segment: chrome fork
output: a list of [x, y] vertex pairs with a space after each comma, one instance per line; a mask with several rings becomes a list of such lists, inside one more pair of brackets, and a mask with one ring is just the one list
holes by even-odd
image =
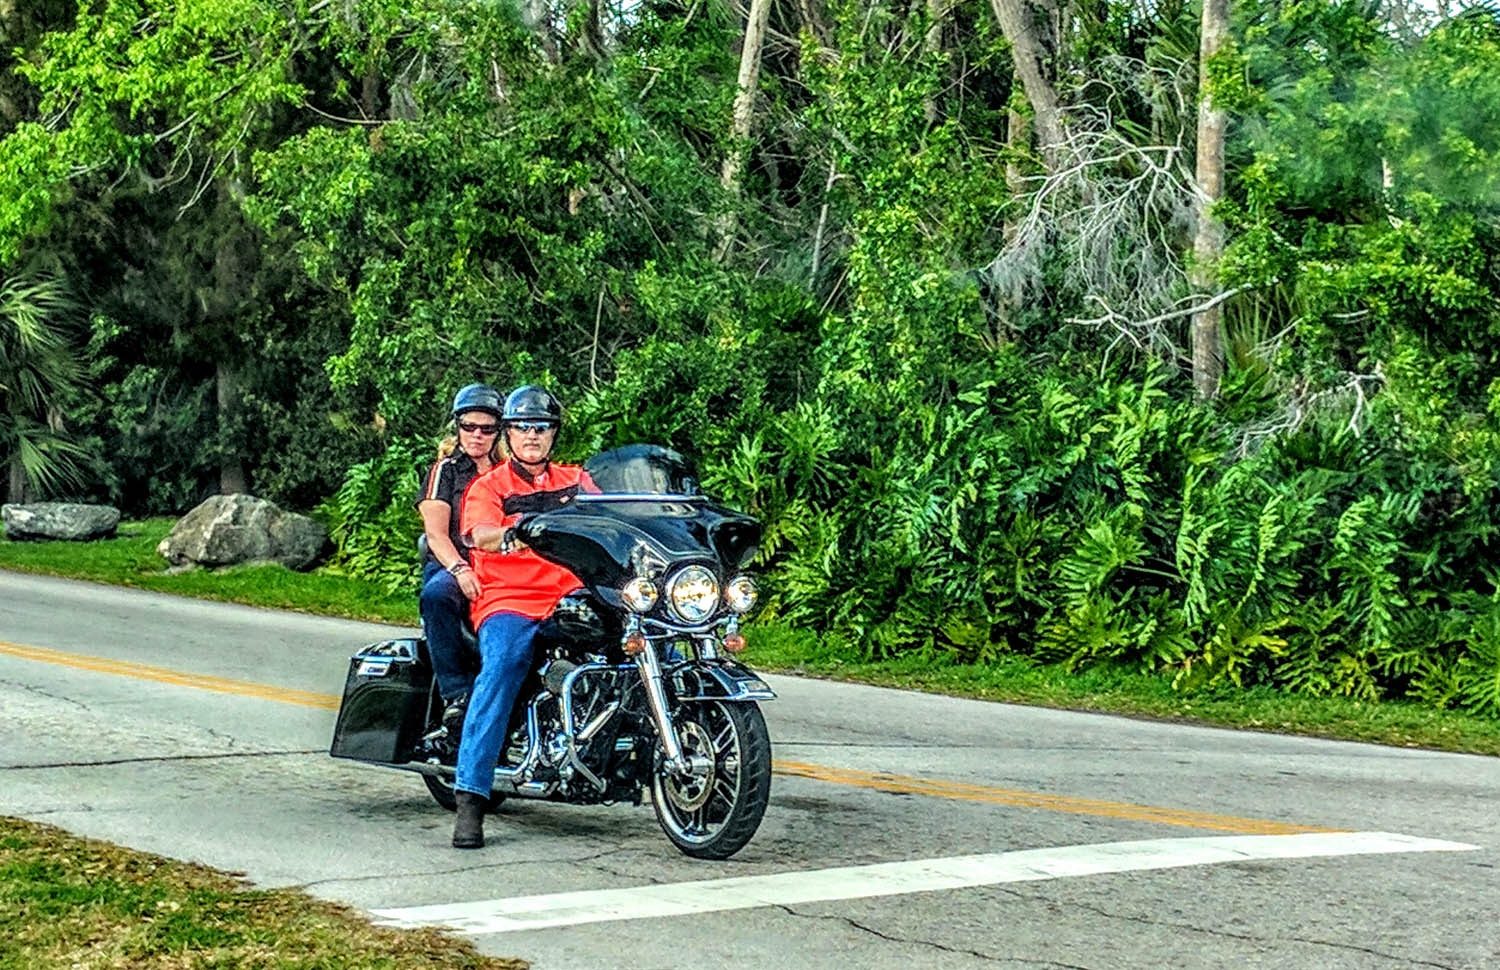
[[648, 638], [644, 648], [634, 658], [645, 688], [648, 704], [660, 738], [665, 756], [665, 767], [675, 774], [685, 774], [689, 767], [683, 760], [681, 746], [667, 704], [660, 661], [654, 644]]

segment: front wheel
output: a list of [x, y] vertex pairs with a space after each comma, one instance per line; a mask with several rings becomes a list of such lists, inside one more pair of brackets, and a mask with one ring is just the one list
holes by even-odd
[[657, 818], [668, 838], [684, 853], [695, 858], [719, 860], [729, 858], [747, 844], [757, 830], [769, 800], [771, 773], [771, 747], [767, 728], [757, 704], [707, 701], [684, 704], [673, 713], [674, 721], [685, 759], [708, 768], [705, 773], [673, 774], [659, 762], [651, 778], [652, 799]]

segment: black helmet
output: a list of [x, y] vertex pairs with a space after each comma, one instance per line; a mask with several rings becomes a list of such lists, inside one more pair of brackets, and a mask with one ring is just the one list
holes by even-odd
[[561, 424], [561, 406], [557, 398], [544, 388], [537, 385], [523, 385], [512, 391], [505, 400], [502, 418], [505, 422], [522, 421], [544, 421], [556, 424]]
[[487, 413], [498, 419], [501, 419], [501, 403], [499, 391], [487, 385], [475, 383], [465, 386], [458, 391], [453, 400], [451, 414], [455, 419], [462, 413], [470, 411], [479, 411]]

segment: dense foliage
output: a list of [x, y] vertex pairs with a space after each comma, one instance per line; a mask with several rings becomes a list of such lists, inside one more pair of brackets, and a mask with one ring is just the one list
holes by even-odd
[[[10, 275], [69, 279], [93, 319], [87, 380], [56, 392], [95, 465], [93, 490], [138, 511], [178, 511], [239, 473], [257, 491], [305, 508], [322, 502], [350, 572], [411, 583], [414, 490], [453, 388], [472, 380], [549, 382], [569, 402], [568, 455], [649, 438], [695, 457], [711, 490], [765, 520], [769, 610], [875, 656], [915, 651], [977, 663], [1003, 656], [1174, 671], [1182, 686], [1228, 682], [1500, 712], [1500, 21], [1483, 8], [1437, 23], [1354, 0], [1241, 3], [1231, 45], [1206, 65], [1207, 92], [1198, 90], [1194, 11], [1183, 5], [1071, 5], [1047, 55], [1069, 143], [1045, 153], [1026, 140], [1029, 107], [989, 4], [808, 3], [773, 10], [749, 144], [731, 126], [742, 12], [717, 0], [634, 4], [389, 0], [103, 0], [81, 12], [56, 2], [4, 22], [26, 61], [0, 85], [0, 263]], [[1208, 92], [1230, 112], [1224, 253], [1216, 295], [1191, 292], [1192, 148], [1197, 98]], [[1185, 367], [1190, 302], [1223, 303], [1230, 360], [1219, 398], [1198, 400]], [[751, 161], [737, 184], [723, 162], [742, 150]]]

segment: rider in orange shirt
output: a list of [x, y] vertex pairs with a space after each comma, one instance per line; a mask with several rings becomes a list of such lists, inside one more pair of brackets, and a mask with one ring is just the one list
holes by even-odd
[[453, 842], [457, 848], [478, 848], [484, 844], [482, 822], [514, 702], [532, 663], [533, 641], [540, 626], [562, 597], [584, 585], [570, 570], [548, 561], [514, 540], [514, 528], [524, 514], [553, 510], [571, 502], [578, 493], [598, 491], [582, 467], [550, 461], [561, 421], [561, 405], [547, 389], [528, 384], [512, 391], [505, 401], [501, 422], [509, 459], [473, 481], [463, 501], [461, 530], [473, 547], [472, 567], [481, 587], [471, 606], [481, 657], [481, 668], [471, 693], [459, 750], [455, 786], [457, 805]]

